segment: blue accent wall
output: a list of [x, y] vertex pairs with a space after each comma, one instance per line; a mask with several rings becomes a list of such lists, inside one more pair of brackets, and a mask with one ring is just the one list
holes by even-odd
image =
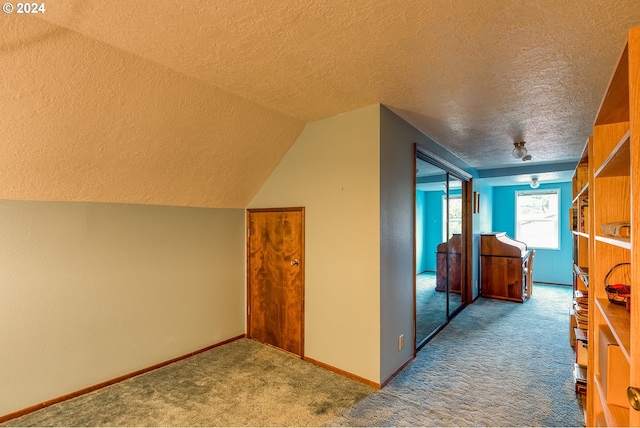
[[[560, 189], [560, 210], [559, 214], [560, 222], [560, 249], [556, 250], [544, 249], [536, 249], [534, 265], [534, 281], [546, 282], [562, 284], [572, 284], [573, 279], [572, 268], [572, 248], [573, 244], [571, 231], [569, 230], [568, 217], [567, 213], [571, 207], [571, 200], [572, 194], [571, 183], [563, 183], [541, 184], [538, 190], [551, 189]], [[515, 239], [515, 196], [517, 191], [532, 190], [528, 185], [520, 185], [516, 186], [493, 187], [493, 202], [492, 227], [494, 232], [506, 232], [508, 236]]]
[[[492, 222], [493, 218], [493, 187], [486, 183], [481, 179], [474, 179], [473, 184], [473, 190], [479, 194], [479, 212], [473, 215], [473, 253], [479, 255], [480, 253], [480, 234], [485, 233], [489, 233], [494, 230]], [[473, 299], [479, 296], [479, 256], [472, 258], [472, 263], [473, 275], [474, 281], [472, 285], [473, 289]]]
[[435, 272], [437, 269], [436, 263], [437, 245], [443, 242], [443, 198], [444, 192], [436, 191], [427, 192], [425, 216], [425, 247], [428, 262], [425, 267], [427, 271], [431, 271]]
[[428, 271], [436, 272], [436, 253], [437, 245], [443, 242], [443, 191], [417, 191], [416, 206], [417, 211], [416, 216], [418, 225], [416, 233], [416, 244], [417, 252], [416, 257], [417, 261], [416, 266], [417, 273]]
[[426, 192], [420, 191], [416, 191], [416, 232], [415, 230], [416, 237], [416, 272], [417, 274], [425, 271], [427, 262], [424, 241], [425, 231], [424, 233], [425, 225], [425, 219], [422, 214], [425, 208]]
[[[421, 273], [427, 271], [435, 272], [437, 268], [436, 263], [436, 256], [437, 246], [443, 242], [444, 230], [445, 225], [443, 219], [444, 201], [445, 191], [417, 191], [416, 198], [416, 273]], [[461, 189], [452, 189], [450, 192], [452, 196], [461, 196]]]

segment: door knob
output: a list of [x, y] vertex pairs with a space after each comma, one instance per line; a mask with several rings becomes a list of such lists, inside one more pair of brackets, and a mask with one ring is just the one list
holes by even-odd
[[629, 386], [627, 390], [627, 394], [630, 405], [636, 410], [640, 410], [640, 389], [633, 387]]
[[295, 259], [290, 261], [291, 266], [298, 266], [300, 263], [298, 259]]

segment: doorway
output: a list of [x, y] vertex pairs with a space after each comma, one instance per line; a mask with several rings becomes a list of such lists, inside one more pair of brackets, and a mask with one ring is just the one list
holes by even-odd
[[450, 321], [470, 301], [469, 270], [468, 256], [470, 252], [471, 226], [469, 209], [470, 205], [471, 176], [443, 159], [416, 144], [415, 158], [416, 162], [415, 197], [415, 327], [416, 351], [422, 347]]
[[275, 209], [247, 209], [247, 326], [248, 336], [256, 340], [279, 348], [303, 358], [304, 349], [304, 208], [279, 208]]

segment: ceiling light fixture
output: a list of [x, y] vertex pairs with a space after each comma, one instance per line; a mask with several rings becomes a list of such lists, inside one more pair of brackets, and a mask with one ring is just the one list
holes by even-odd
[[530, 187], [534, 189], [537, 189], [540, 185], [539, 180], [538, 182], [538, 177], [532, 177], [531, 180]]
[[527, 150], [524, 146], [525, 144], [524, 140], [519, 142], [514, 142], [514, 146], [515, 146], [511, 153], [512, 153], [513, 157], [520, 159], [521, 159], [527, 154]]

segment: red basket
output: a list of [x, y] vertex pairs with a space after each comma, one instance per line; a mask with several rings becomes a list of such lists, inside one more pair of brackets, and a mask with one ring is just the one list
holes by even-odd
[[630, 282], [630, 263], [619, 263], [611, 268], [604, 279], [605, 287], [609, 301], [612, 303], [626, 306], [631, 294], [631, 288], [629, 284]]

